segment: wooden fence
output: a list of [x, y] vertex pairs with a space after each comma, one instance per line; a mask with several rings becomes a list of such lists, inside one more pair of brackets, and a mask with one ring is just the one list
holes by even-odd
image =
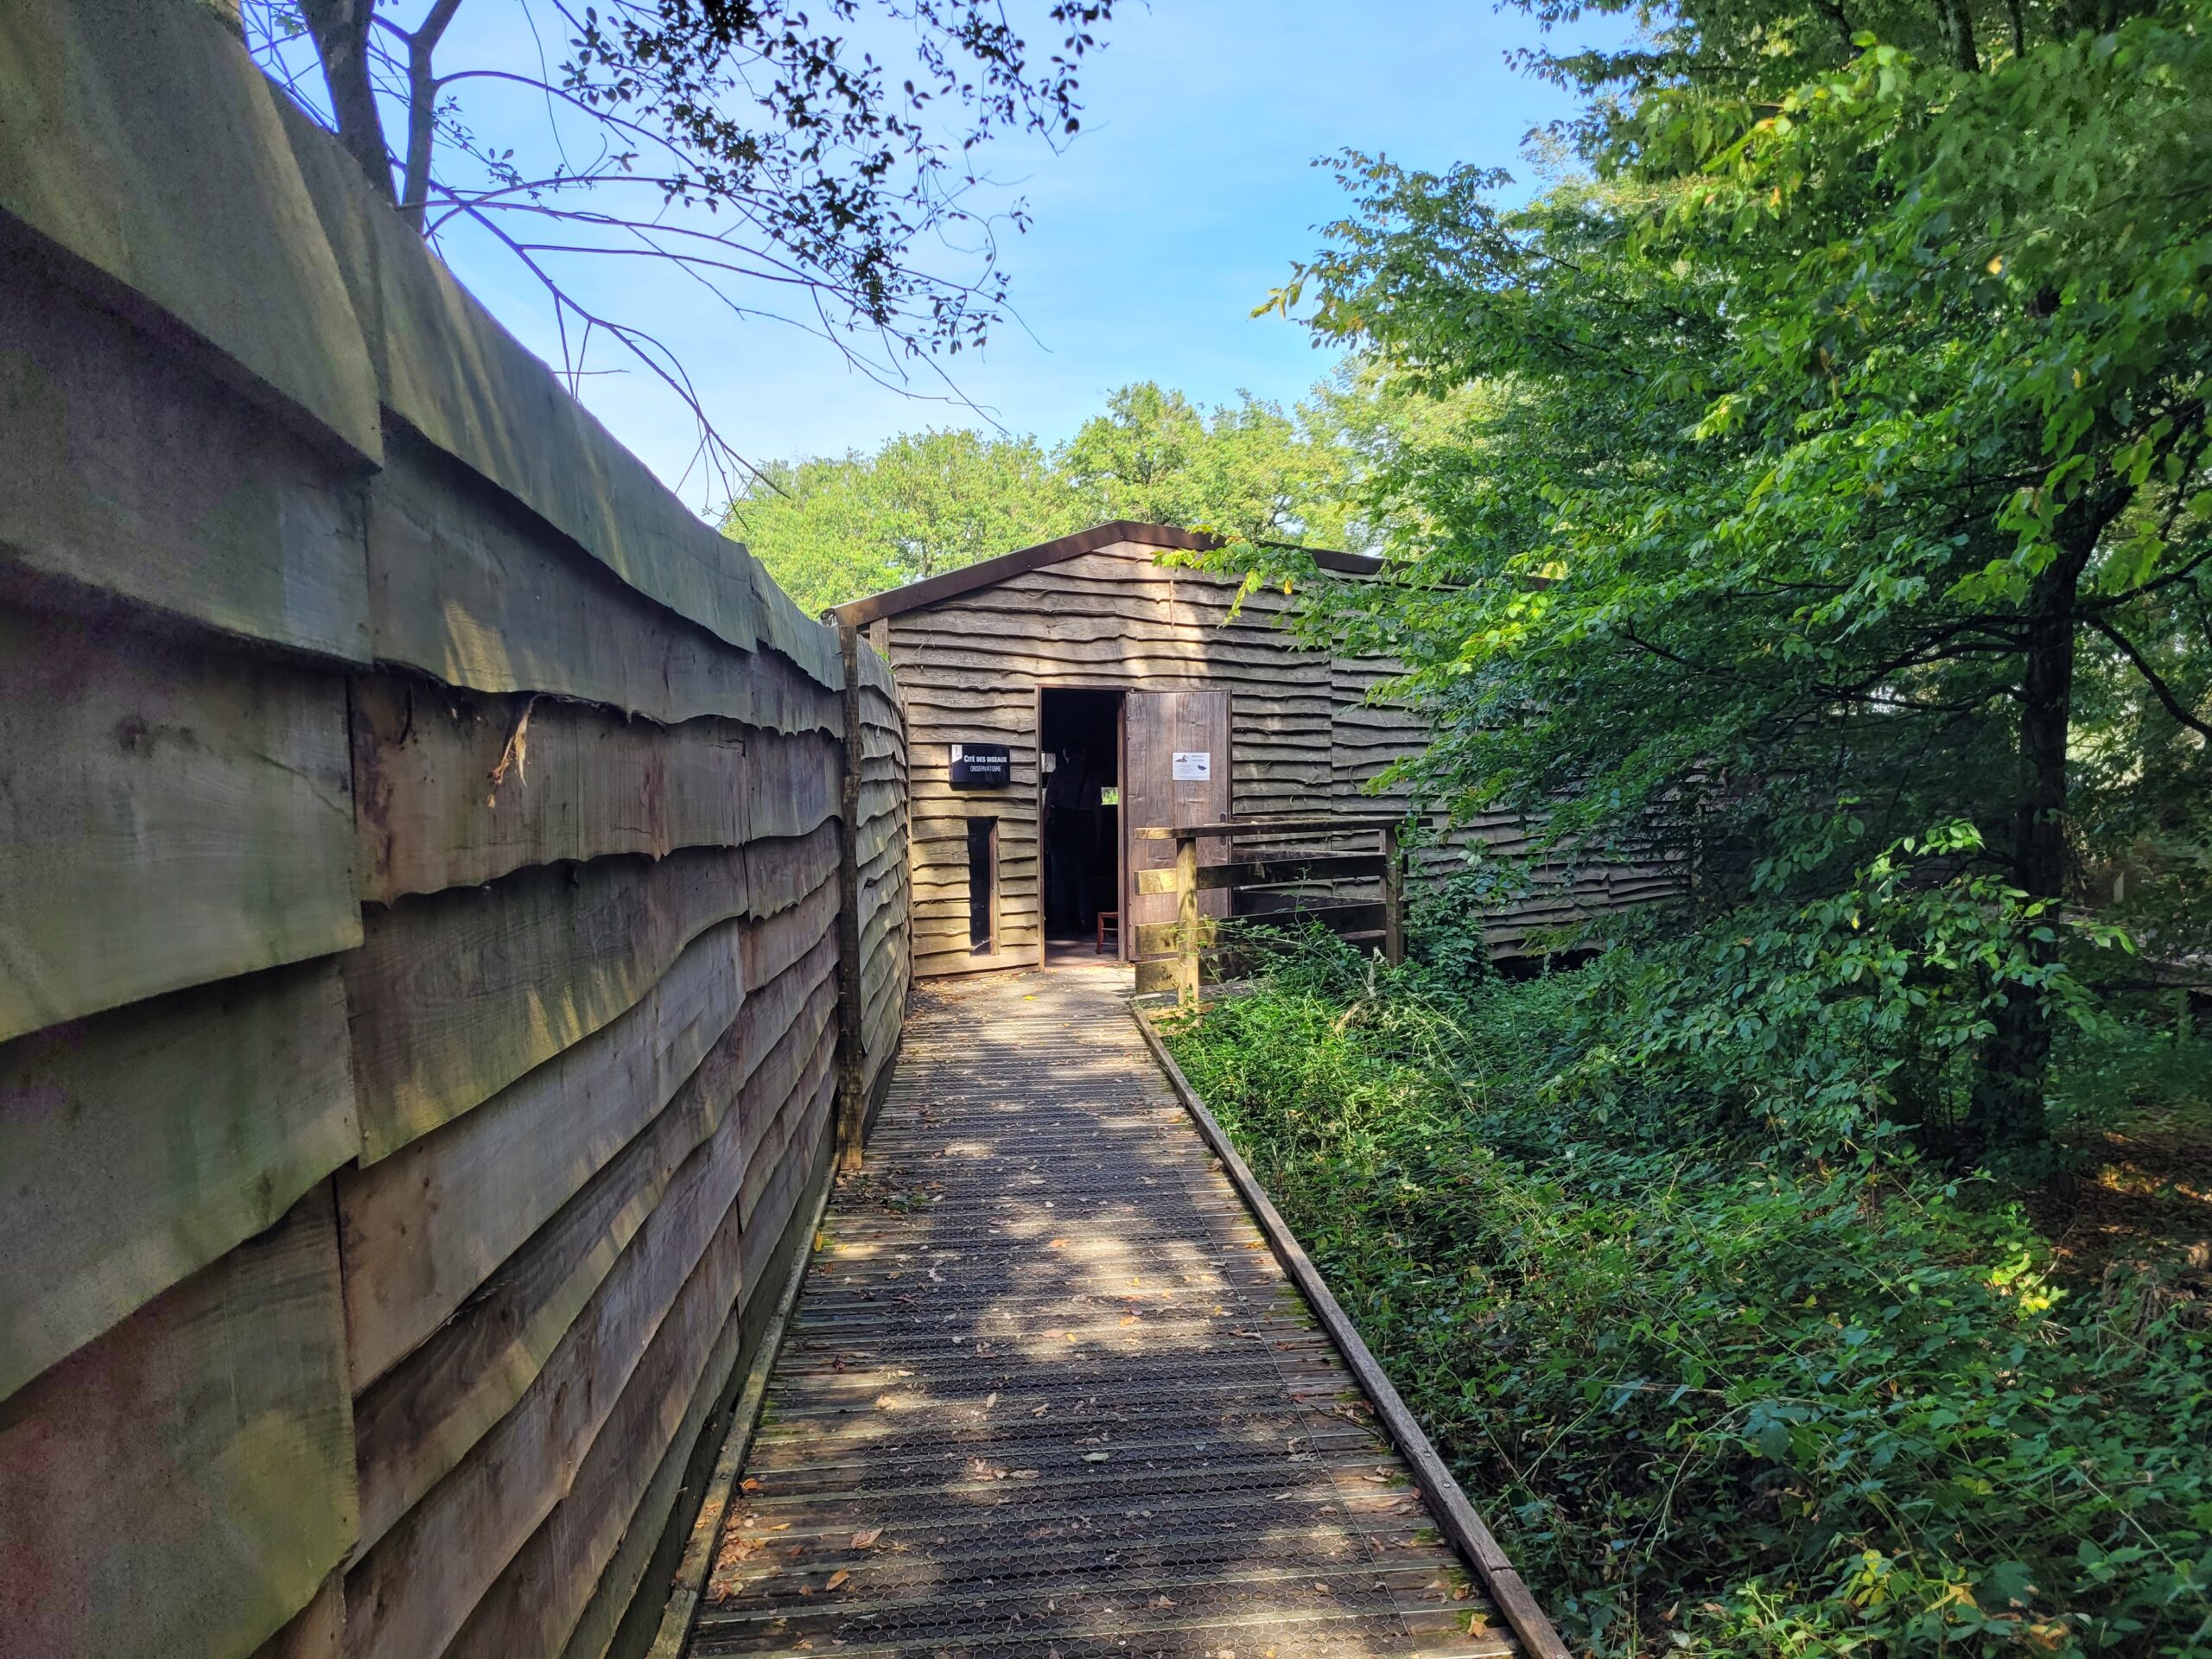
[[[1202, 982], [1225, 977], [1236, 950], [1234, 937], [1224, 938], [1220, 917], [1201, 913], [1201, 893], [1226, 893], [1226, 918], [1257, 927], [1322, 925], [1339, 938], [1378, 950], [1394, 965], [1403, 961], [1405, 948], [1403, 861], [1398, 841], [1404, 816], [1323, 815], [1135, 828], [1137, 839], [1174, 842], [1174, 866], [1135, 872], [1136, 893], [1175, 894], [1179, 903], [1176, 920], [1138, 925], [1133, 938], [1140, 994], [1173, 988], [1182, 1007], [1195, 1005]], [[1372, 851], [1350, 846], [1370, 835], [1376, 839]]]
[[828, 1177], [837, 1127], [854, 1135], [895, 1051], [907, 965], [903, 720], [882, 663], [799, 613], [752, 561], [657, 484], [425, 252], [327, 137], [296, 118], [213, 16], [184, 0], [60, 0], [0, 10], [0, 1655], [67, 1656], [601, 1656], [649, 1637], [689, 1496]]

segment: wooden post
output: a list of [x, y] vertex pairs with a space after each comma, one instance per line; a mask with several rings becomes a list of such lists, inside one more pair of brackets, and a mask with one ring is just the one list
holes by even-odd
[[866, 1066], [860, 905], [861, 896], [857, 850], [863, 740], [858, 632], [851, 625], [838, 626], [844, 682], [838, 916], [838, 1018], [836, 1162], [840, 1171], [857, 1171], [862, 1166], [862, 1140], [868, 1102], [864, 1083]]
[[1405, 951], [1403, 907], [1403, 887], [1397, 828], [1394, 825], [1381, 829], [1381, 845], [1384, 863], [1382, 880], [1384, 911], [1384, 955], [1387, 963], [1394, 967], [1403, 963]]
[[1198, 842], [1195, 836], [1179, 835], [1176, 839], [1176, 890], [1178, 898], [1179, 950], [1175, 976], [1179, 1007], [1185, 1011], [1196, 1011], [1199, 985], [1199, 913], [1197, 880]]

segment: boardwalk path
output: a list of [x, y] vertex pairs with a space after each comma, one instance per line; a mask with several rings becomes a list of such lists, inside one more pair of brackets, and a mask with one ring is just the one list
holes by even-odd
[[940, 980], [919, 991], [896, 1080], [868, 1151], [869, 1177], [836, 1198], [728, 1522], [689, 1651], [693, 1654], [1117, 1656], [1166, 1654], [1252, 1659], [1513, 1653], [1510, 1637], [1444, 1544], [1344, 1371], [1168, 1089], [1120, 1000], [1125, 979], [1103, 968]]

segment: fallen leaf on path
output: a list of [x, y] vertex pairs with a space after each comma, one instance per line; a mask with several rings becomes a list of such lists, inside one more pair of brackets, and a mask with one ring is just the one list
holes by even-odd
[[844, 1569], [839, 1569], [831, 1574], [824, 1586], [825, 1591], [836, 1591], [850, 1580], [850, 1573]]
[[881, 1536], [882, 1529], [880, 1526], [855, 1532], [851, 1537], [850, 1547], [856, 1549], [871, 1548]]

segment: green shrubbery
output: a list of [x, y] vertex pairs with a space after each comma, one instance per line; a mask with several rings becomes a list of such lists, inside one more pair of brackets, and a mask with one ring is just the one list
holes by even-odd
[[[2073, 1652], [2174, 1655], [2212, 1652], [2212, 1395], [2202, 1307], [2131, 1274], [2062, 1291], [2045, 1243], [1986, 1179], [1955, 1180], [1896, 1123], [1901, 1100], [1942, 1101], [1944, 1032], [1973, 1022], [1972, 1008], [1930, 1007], [1925, 991], [1979, 982], [1970, 961], [1935, 973], [1911, 938], [1891, 938], [1853, 970], [1847, 916], [1825, 995], [1793, 990], [1748, 933], [1732, 957], [1702, 939], [1648, 953], [1617, 950], [1590, 969], [1518, 983], [1466, 976], [1432, 962], [1393, 971], [1317, 939], [1284, 954], [1253, 994], [1224, 1002], [1172, 1037], [1179, 1061], [1246, 1153], [1399, 1383], [1580, 1643], [1608, 1654]], [[1811, 1030], [1823, 1034], [1821, 1071], [1796, 1080], [1807, 1112], [1780, 1110]], [[1649, 979], [1663, 958], [1676, 990], [1662, 997]], [[1872, 976], [1861, 1007], [1837, 988]]]

